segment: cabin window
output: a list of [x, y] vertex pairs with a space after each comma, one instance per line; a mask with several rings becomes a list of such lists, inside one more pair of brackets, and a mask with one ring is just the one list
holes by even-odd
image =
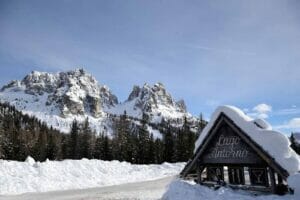
[[230, 184], [239, 185], [243, 185], [245, 184], [244, 169], [243, 167], [228, 167], [228, 171], [229, 181]]
[[268, 175], [267, 170], [266, 168], [249, 168], [249, 172], [251, 185], [261, 186], [265, 186], [268, 187], [269, 185]]
[[224, 180], [224, 172], [223, 167], [207, 167], [206, 171], [207, 175], [207, 180], [210, 181], [217, 181], [215, 182], [222, 180]]

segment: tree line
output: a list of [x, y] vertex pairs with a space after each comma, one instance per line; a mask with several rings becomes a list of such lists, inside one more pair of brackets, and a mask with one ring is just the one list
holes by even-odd
[[97, 134], [90, 127], [88, 118], [82, 124], [77, 121], [73, 121], [69, 135], [62, 133], [48, 126], [36, 118], [17, 111], [14, 107], [7, 104], [0, 104], [0, 159], [24, 161], [28, 155], [39, 161], [52, 160], [75, 159], [87, 158], [90, 159], [113, 160], [125, 161], [137, 164], [147, 164], [167, 162], [180, 162], [187, 161], [193, 154], [194, 144], [200, 130], [204, 128], [206, 122], [200, 117], [199, 123], [195, 125], [184, 118], [182, 125], [178, 126], [173, 124], [166, 120], [162, 120], [160, 124], [155, 124], [155, 129], [158, 129], [161, 135], [155, 135], [151, 134], [151, 128], [148, 116], [144, 113], [142, 119], [133, 119], [128, 117], [126, 113], [120, 116], [115, 116], [111, 117], [112, 123], [112, 136], [104, 132]]

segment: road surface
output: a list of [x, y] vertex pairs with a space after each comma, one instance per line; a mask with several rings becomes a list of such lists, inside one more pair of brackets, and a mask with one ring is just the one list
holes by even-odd
[[20, 195], [12, 196], [0, 196], [0, 200], [105, 200], [113, 200], [138, 199], [145, 200], [160, 199], [166, 191], [167, 187], [176, 177], [173, 176], [165, 178], [151, 181], [149, 181], [134, 183], [124, 184], [120, 185], [96, 188], [77, 190], [55, 191], [51, 192], [39, 193], [28, 193]]

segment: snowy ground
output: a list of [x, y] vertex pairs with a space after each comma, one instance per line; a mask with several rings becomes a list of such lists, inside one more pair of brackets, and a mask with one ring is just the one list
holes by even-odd
[[233, 190], [229, 188], [222, 187], [217, 190], [214, 190], [204, 186], [190, 182], [179, 180], [174, 180], [169, 186], [167, 190], [162, 199], [167, 200], [181, 200], [185, 199], [192, 200], [197, 200], [201, 199], [206, 200], [300, 200], [300, 194], [297, 193], [293, 195], [288, 194], [283, 196], [273, 195], [262, 194], [258, 195], [254, 193], [248, 191], [238, 190]]
[[27, 159], [27, 162], [21, 162], [0, 160], [0, 195], [12, 195], [31, 192], [43, 192], [61, 190], [83, 189], [87, 188], [100, 187], [129, 183], [153, 180], [176, 175], [179, 174], [184, 166], [184, 163], [171, 164], [167, 163], [159, 165], [133, 165], [126, 162], [112, 161], [90, 160], [85, 159], [81, 160], [50, 161], [42, 162], [36, 162], [32, 159]]
[[14, 196], [0, 196], [0, 200], [54, 200], [52, 199], [59, 200], [94, 200], [109, 200], [132, 199], [148, 200], [157, 199], [161, 199], [166, 190], [168, 185], [175, 177], [169, 177], [152, 181], [141, 182], [135, 183], [131, 183], [113, 186], [104, 187], [87, 189], [79, 190], [75, 190], [59, 191], [40, 193], [30, 193]]
[[173, 176], [150, 181], [123, 184], [119, 185], [77, 190], [72, 190], [56, 191], [41, 193], [29, 193], [12, 196], [0, 196], [0, 200], [53, 200], [51, 199], [60, 200], [114, 200], [127, 199], [135, 200], [133, 199], [146, 200], [158, 199], [169, 200], [197, 200], [201, 199], [206, 200], [299, 200], [299, 194], [282, 196], [261, 194], [258, 196], [253, 193], [247, 192], [249, 191], [234, 190], [227, 188], [221, 188], [217, 190], [214, 190], [204, 186], [197, 185], [193, 183], [180, 180]]

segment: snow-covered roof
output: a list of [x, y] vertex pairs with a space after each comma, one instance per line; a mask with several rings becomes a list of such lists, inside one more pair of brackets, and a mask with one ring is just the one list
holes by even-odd
[[272, 130], [271, 125], [262, 119], [253, 119], [245, 114], [239, 109], [233, 106], [219, 106], [216, 110], [212, 115], [210, 120], [200, 135], [195, 144], [194, 152], [196, 152], [199, 147], [203, 142], [209, 132], [222, 112], [228, 117], [246, 134], [259, 145], [271, 156], [272, 156], [279, 165], [289, 172], [290, 175], [295, 173], [300, 170], [300, 161], [299, 157], [290, 147], [290, 142], [287, 136], [277, 131]]

